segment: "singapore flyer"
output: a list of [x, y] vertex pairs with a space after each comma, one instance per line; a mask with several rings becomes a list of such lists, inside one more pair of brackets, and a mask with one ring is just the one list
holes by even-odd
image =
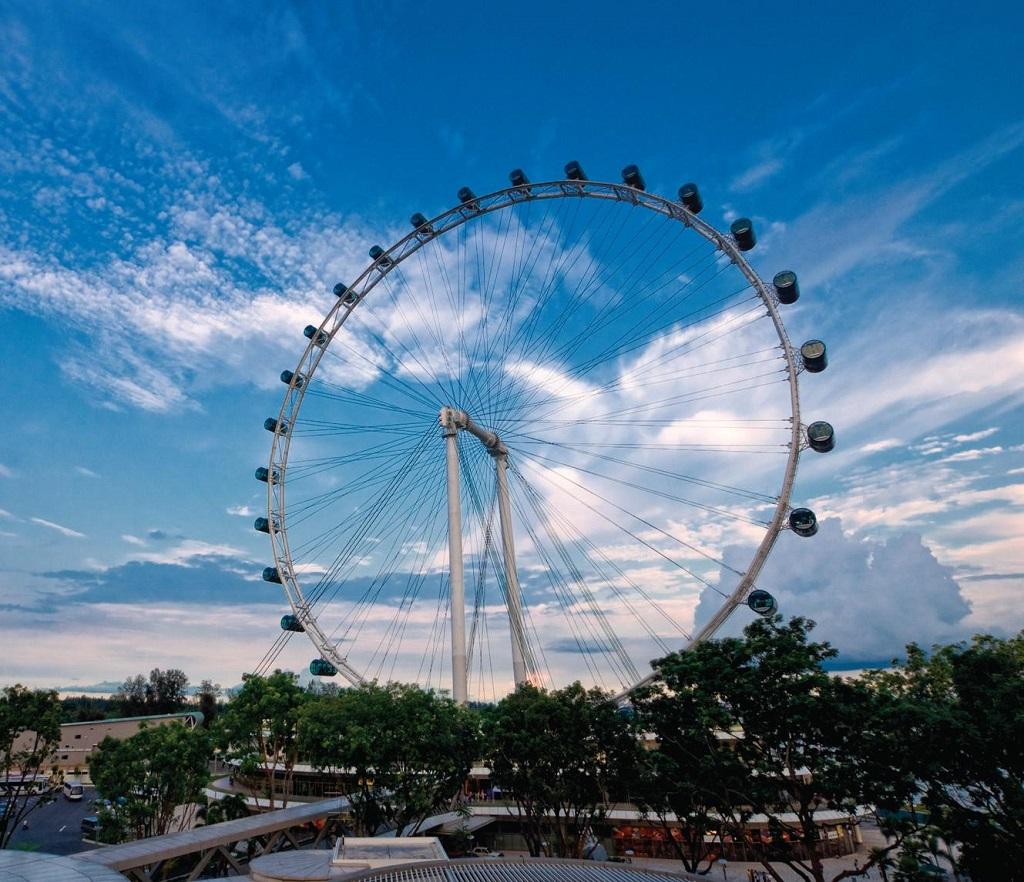
[[[791, 343], [781, 313], [801, 296], [796, 272], [782, 266], [765, 282], [744, 257], [757, 243], [756, 229], [743, 217], [721, 232], [701, 219], [702, 196], [696, 184], [684, 184], [672, 200], [647, 191], [640, 169], [628, 165], [617, 183], [590, 180], [579, 162], [571, 162], [560, 179], [535, 183], [517, 168], [508, 187], [483, 195], [463, 186], [455, 206], [433, 217], [417, 212], [399, 241], [369, 248], [369, 263], [335, 286], [333, 308], [297, 340], [298, 361], [280, 375], [286, 391], [279, 411], [264, 423], [272, 438], [269, 460], [255, 475], [267, 484], [267, 514], [254, 527], [269, 536], [273, 557], [262, 578], [282, 585], [291, 609], [257, 671], [269, 670], [290, 637], [304, 633], [314, 644], [310, 673], [351, 682], [403, 680], [449, 691], [458, 703], [496, 700], [520, 684], [561, 685], [574, 679], [623, 696], [651, 676], [651, 661], [714, 635], [740, 605], [766, 616], [776, 611], [770, 587], [757, 585], [759, 574], [781, 530], [813, 536], [816, 516], [790, 498], [802, 451], [829, 452], [835, 443], [830, 423], [802, 421], [797, 380], [828, 365], [824, 342]], [[700, 596], [715, 597], [715, 615], [695, 628], [692, 614]]]

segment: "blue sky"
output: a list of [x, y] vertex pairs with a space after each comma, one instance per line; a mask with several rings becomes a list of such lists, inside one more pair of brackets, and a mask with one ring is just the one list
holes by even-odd
[[[752, 260], [764, 276], [789, 265], [799, 271], [805, 297], [785, 318], [795, 341], [821, 335], [832, 352], [829, 372], [802, 385], [805, 413], [827, 415], [840, 432], [841, 448], [802, 466], [795, 499], [811, 502], [824, 525], [813, 545], [784, 534], [764, 575], [788, 612], [809, 613], [850, 660], [883, 659], [909, 641], [952, 640], [982, 629], [1007, 634], [1024, 626], [1022, 390], [1024, 386], [1024, 172], [1024, 113], [1019, 100], [1021, 11], [1008, 3], [972, 10], [942, 2], [918, 7], [733, 4], [723, 7], [516, 4], [514, 12], [458, 4], [231, 4], [205, 5], [0, 3], [0, 306], [7, 428], [0, 452], [0, 600], [8, 625], [0, 679], [58, 686], [115, 679], [155, 666], [181, 666], [193, 677], [235, 683], [274, 639], [283, 601], [275, 587], [250, 578], [268, 559], [267, 541], [250, 527], [262, 504], [251, 470], [268, 456], [262, 420], [281, 404], [277, 374], [302, 354], [301, 328], [332, 306], [331, 284], [361, 272], [368, 246], [404, 235], [410, 212], [439, 213], [465, 183], [480, 193], [504, 186], [508, 170], [521, 165], [535, 181], [559, 176], [565, 161], [579, 158], [593, 178], [616, 180], [623, 164], [638, 162], [651, 190], [671, 196], [686, 179], [699, 181], [712, 224], [750, 215], [762, 235]], [[302, 667], [311, 651], [294, 640], [280, 661]]]

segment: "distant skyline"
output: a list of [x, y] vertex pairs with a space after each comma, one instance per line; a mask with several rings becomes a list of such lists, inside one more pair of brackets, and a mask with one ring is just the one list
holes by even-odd
[[[751, 262], [766, 278], [785, 266], [798, 270], [804, 297], [785, 317], [794, 341], [820, 335], [830, 346], [830, 372], [801, 388], [806, 415], [828, 415], [840, 439], [834, 455], [803, 461], [794, 497], [817, 510], [822, 532], [810, 542], [783, 535], [763, 575], [786, 613], [808, 615], [851, 663], [897, 655], [905, 642], [953, 641], [980, 631], [1006, 635], [1024, 627], [1024, 171], [1020, 7], [994, 3], [986, 14], [949, 3], [868, 10], [814, 5], [713, 7], [518, 4], [512, 13], [466, 4], [221, 4], [214, 7], [0, 2], [0, 363], [4, 364], [6, 432], [0, 450], [0, 605], [5, 619], [0, 684], [83, 686], [168, 666], [233, 686], [276, 637], [284, 600], [277, 587], [258, 580], [270, 549], [251, 527], [265, 500], [251, 472], [268, 458], [262, 419], [280, 405], [279, 371], [295, 366], [305, 324], [318, 322], [333, 301], [331, 285], [362, 270], [368, 246], [404, 235], [411, 212], [438, 213], [468, 184], [481, 193], [504, 186], [510, 169], [522, 166], [533, 179], [557, 177], [566, 161], [580, 159], [592, 177], [617, 180], [624, 164], [639, 163], [651, 190], [671, 197], [687, 179], [700, 183], [708, 220], [722, 228], [740, 214], [753, 217], [761, 236]], [[278, 663], [303, 670], [312, 647], [293, 640]]]

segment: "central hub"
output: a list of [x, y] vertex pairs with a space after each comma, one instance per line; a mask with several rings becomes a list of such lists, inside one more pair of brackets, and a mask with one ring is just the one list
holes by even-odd
[[439, 414], [439, 422], [443, 429], [445, 436], [454, 436], [458, 430], [464, 430], [477, 437], [492, 456], [507, 456], [507, 449], [496, 433], [478, 426], [470, 417], [466, 411], [449, 406], [443, 406]]

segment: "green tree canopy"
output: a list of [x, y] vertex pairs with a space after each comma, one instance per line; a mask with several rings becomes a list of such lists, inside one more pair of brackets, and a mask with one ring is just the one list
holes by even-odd
[[[975, 879], [1017, 879], [1024, 864], [1024, 633], [1007, 640], [981, 635], [970, 643], [934, 647], [929, 655], [916, 645], [909, 646], [906, 660], [888, 671], [876, 672], [867, 679], [880, 691], [890, 695], [900, 709], [898, 766], [920, 783], [921, 800], [928, 813], [929, 831], [959, 846], [959, 867]], [[913, 872], [912, 853], [900, 872]]]
[[31, 813], [47, 800], [47, 787], [41, 788], [37, 779], [48, 772], [55, 759], [55, 752], [60, 743], [61, 705], [56, 691], [31, 690], [19, 685], [4, 688], [0, 700], [0, 779], [4, 784], [3, 800], [6, 808], [0, 815], [0, 848], [6, 848], [15, 830]]
[[480, 746], [476, 714], [431, 691], [413, 685], [389, 684], [385, 686], [369, 684], [318, 698], [304, 706], [299, 721], [301, 752], [315, 767], [340, 774], [341, 788], [347, 791], [358, 832], [371, 835], [384, 825], [412, 835], [426, 817], [451, 805], [467, 776]]
[[125, 680], [114, 697], [120, 706], [121, 713], [126, 716], [174, 713], [182, 709], [186, 702], [186, 692], [189, 680], [186, 674], [178, 669], [162, 670], [154, 667], [147, 678], [140, 674], [130, 677]]
[[561, 857], [582, 857], [594, 825], [605, 817], [609, 806], [626, 795], [627, 783], [635, 777], [640, 749], [628, 715], [621, 713], [609, 696], [597, 689], [587, 691], [577, 682], [563, 689], [551, 692], [524, 684], [484, 715], [484, 747], [494, 782], [515, 799], [531, 855], [540, 855], [545, 841]]
[[[287, 795], [298, 756], [298, 723], [300, 711], [310, 696], [300, 687], [294, 674], [278, 670], [268, 676], [247, 675], [242, 687], [219, 716], [214, 728], [216, 745], [224, 759], [237, 764], [240, 776], [261, 783], [266, 807], [272, 809], [276, 806], [275, 779], [280, 773], [282, 786]], [[280, 803], [287, 806], [286, 794]]]
[[100, 812], [100, 837], [105, 843], [165, 834], [184, 827], [187, 820], [183, 807], [204, 801], [203, 789], [210, 782], [209, 764], [213, 754], [212, 744], [206, 730], [189, 728], [177, 721], [162, 725], [144, 726], [134, 735], [126, 739], [104, 738], [90, 761], [90, 774], [100, 796], [110, 801], [112, 805]]
[[[752, 812], [765, 814], [774, 833], [770, 859], [784, 863], [802, 877], [823, 882], [826, 875], [816, 814], [823, 808], [853, 814], [861, 803], [900, 799], [894, 795], [908, 780], [892, 773], [883, 753], [892, 741], [886, 728], [888, 697], [865, 684], [831, 676], [822, 665], [837, 654], [831, 646], [808, 639], [814, 623], [798, 617], [786, 623], [778, 616], [755, 621], [744, 630], [744, 637], [708, 641], [658, 661], [659, 681], [640, 705], [666, 737], [665, 747], [684, 803], [696, 784], [702, 787], [690, 815], [701, 824], [703, 810], [712, 807], [726, 818]], [[704, 773], [717, 762], [724, 762], [725, 776], [717, 789], [708, 790]], [[706, 741], [705, 757], [691, 774], [686, 771], [687, 752], [700, 753], [700, 738]], [[682, 743], [678, 745], [669, 728], [675, 723], [682, 728]], [[732, 762], [721, 753], [722, 747], [732, 752]], [[853, 873], [843, 871], [832, 877], [837, 880]]]

